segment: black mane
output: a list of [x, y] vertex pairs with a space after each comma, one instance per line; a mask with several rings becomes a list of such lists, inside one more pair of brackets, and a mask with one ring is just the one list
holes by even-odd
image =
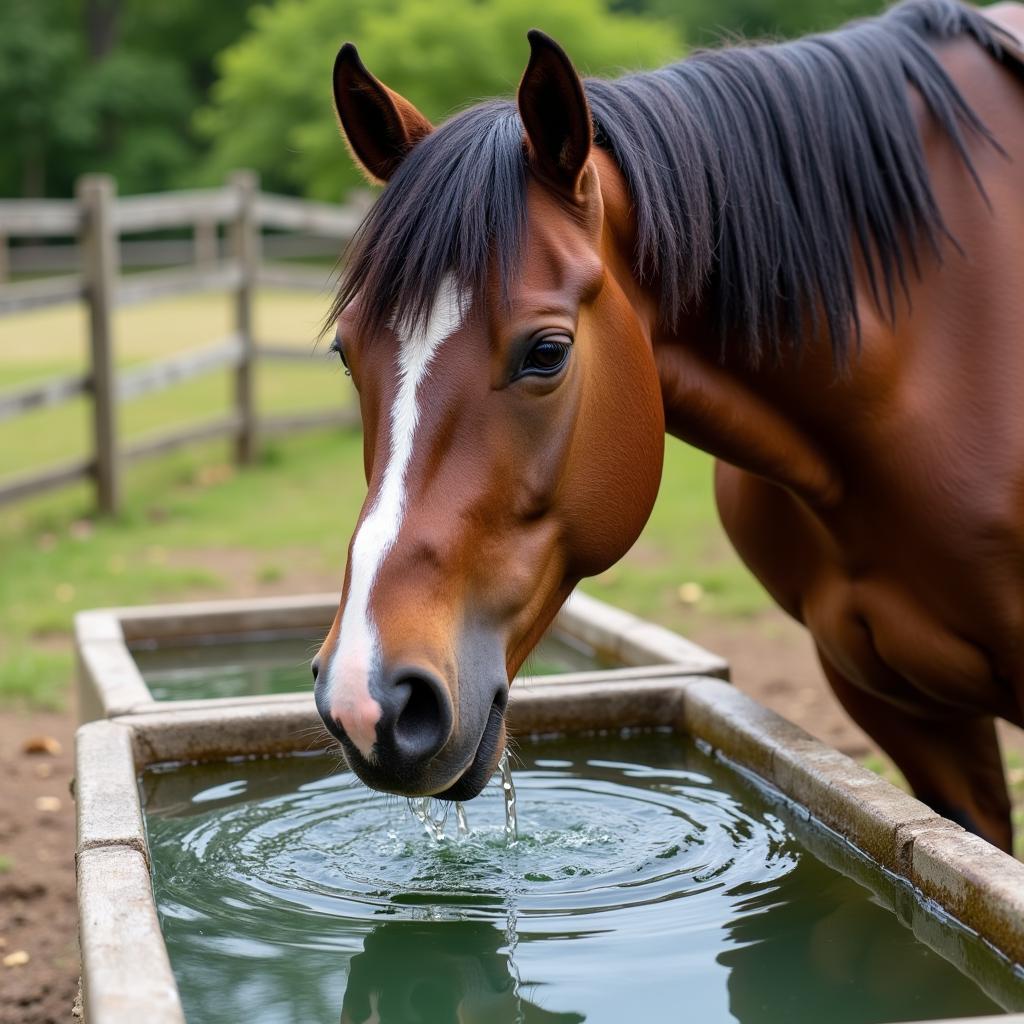
[[[907, 0], [882, 16], [793, 42], [702, 51], [661, 70], [585, 82], [597, 143], [614, 157], [630, 188], [638, 230], [636, 271], [661, 285], [661, 317], [669, 325], [698, 304], [709, 310], [723, 340], [746, 344], [751, 360], [798, 346], [805, 331], [827, 330], [838, 362], [858, 329], [852, 236], [863, 255], [876, 304], [894, 316], [896, 290], [905, 289], [923, 243], [937, 251], [947, 231], [933, 195], [906, 84], [914, 86], [962, 156], [979, 189], [964, 132], [994, 141], [935, 58], [927, 42], [967, 34], [998, 58], [998, 28], [955, 0]], [[351, 244], [330, 322], [359, 294], [363, 324], [373, 330], [395, 317], [407, 321], [425, 317], [443, 278], [449, 272], [479, 296], [494, 262], [503, 285], [515, 278], [525, 231], [526, 167], [522, 123], [511, 101], [490, 101], [456, 115], [418, 145], [401, 165]]]

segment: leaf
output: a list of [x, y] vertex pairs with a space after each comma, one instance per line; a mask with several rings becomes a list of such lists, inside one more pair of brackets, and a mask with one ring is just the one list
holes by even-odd
[[47, 735], [35, 735], [24, 740], [21, 747], [22, 753], [32, 755], [42, 755], [59, 756], [63, 749], [61, 743], [54, 737]]

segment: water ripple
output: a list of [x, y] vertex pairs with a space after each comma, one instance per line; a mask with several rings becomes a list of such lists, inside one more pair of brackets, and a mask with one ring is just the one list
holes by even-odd
[[[586, 917], [748, 884], [755, 878], [760, 889], [791, 870], [796, 860], [783, 827], [771, 814], [753, 814], [701, 773], [605, 760], [588, 763], [589, 778], [579, 779], [580, 766], [569, 762], [517, 771], [521, 838], [512, 846], [506, 843], [498, 799], [491, 792], [469, 805], [471, 835], [433, 843], [403, 804], [367, 789], [348, 772], [308, 781], [261, 799], [242, 780], [205, 787], [191, 796], [195, 814], [150, 824], [158, 860], [173, 858], [174, 868], [159, 879], [164, 909], [192, 904], [192, 913], [261, 911], [275, 904], [303, 913], [369, 920], [382, 913], [429, 905], [433, 914], [504, 922], [510, 902], [521, 918], [571, 916], [579, 930], [589, 929]], [[217, 876], [220, 890], [214, 905], [195, 909], [196, 875]]]

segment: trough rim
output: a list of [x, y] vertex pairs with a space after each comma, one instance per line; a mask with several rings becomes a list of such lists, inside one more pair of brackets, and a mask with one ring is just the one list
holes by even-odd
[[[1024, 865], [964, 830], [717, 678], [676, 674], [608, 683], [585, 682], [513, 687], [508, 713], [511, 732], [544, 734], [663, 725], [694, 737], [717, 755], [743, 769], [849, 842], [878, 866], [912, 886], [919, 899], [932, 902], [1016, 965], [1024, 961]], [[84, 1007], [89, 1024], [123, 1024], [143, 1018], [155, 1024], [183, 1024], [184, 1017], [171, 971], [152, 892], [138, 773], [158, 763], [289, 753], [334, 745], [323, 729], [310, 738], [309, 727], [319, 721], [310, 695], [215, 708], [204, 705], [183, 709], [166, 704], [82, 725], [76, 736], [76, 796], [78, 807], [79, 906], [82, 913]], [[86, 915], [95, 902], [96, 877], [109, 881], [120, 872], [126, 876], [123, 898], [145, 907], [143, 927], [135, 929], [129, 948], [118, 922]], [[146, 949], [153, 971], [135, 971], [140, 951]], [[108, 871], [88, 870], [100, 854], [107, 854]], [[949, 947], [936, 950], [956, 966], [963, 966]], [[999, 1019], [1024, 1024], [1024, 1014], [1012, 1014]], [[123, 992], [110, 980], [120, 977], [126, 982]], [[955, 946], [956, 933], [949, 930], [947, 947]], [[934, 941], [914, 931], [918, 938], [935, 949]]]
[[[132, 645], [168, 645], [200, 637], [236, 637], [252, 634], [286, 636], [312, 629], [325, 631], [339, 608], [340, 595], [336, 592], [293, 596], [211, 600], [95, 609], [76, 613], [74, 623], [77, 670], [77, 700], [80, 722], [146, 712], [187, 704], [257, 706], [269, 699], [267, 695], [209, 698], [198, 701], [155, 701], [132, 655]], [[681, 674], [729, 679], [728, 662], [673, 631], [576, 590], [558, 613], [551, 628], [582, 642], [623, 667], [517, 678], [516, 687], [637, 678], [637, 669], [644, 674]]]

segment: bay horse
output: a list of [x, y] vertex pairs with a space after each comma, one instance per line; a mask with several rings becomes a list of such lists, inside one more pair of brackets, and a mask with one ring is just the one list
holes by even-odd
[[798, 41], [700, 51], [676, 65], [610, 80], [580, 78], [563, 49], [540, 31], [529, 32], [530, 57], [515, 99], [481, 102], [436, 128], [408, 101], [371, 76], [350, 43], [337, 54], [332, 88], [342, 131], [357, 162], [384, 189], [350, 247], [329, 325], [360, 397], [368, 494], [349, 548], [341, 607], [313, 665], [317, 708], [356, 772], [369, 785], [400, 794], [469, 799], [490, 779], [505, 741], [504, 711], [511, 679], [578, 581], [609, 568], [639, 537], [659, 490], [665, 431], [714, 455], [717, 507], [731, 543], [778, 604], [811, 631], [830, 685], [851, 717], [889, 753], [923, 801], [1007, 850], [1012, 838], [995, 718], [1024, 725], [1024, 52], [1024, 6], [1009, 2], [982, 12], [949, 0], [908, 0], [879, 17]]

